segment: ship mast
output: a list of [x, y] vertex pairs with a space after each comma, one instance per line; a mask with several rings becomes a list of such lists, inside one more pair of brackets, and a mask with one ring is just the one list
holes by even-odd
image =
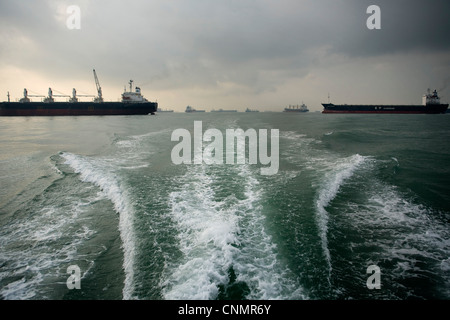
[[98, 95], [99, 96], [94, 99], [95, 102], [103, 102], [102, 92], [100, 84], [96, 73], [95, 69], [93, 69], [94, 77], [97, 89]]
[[129, 81], [130, 87], [130, 92], [132, 92], [132, 86], [133, 80], [131, 80]]

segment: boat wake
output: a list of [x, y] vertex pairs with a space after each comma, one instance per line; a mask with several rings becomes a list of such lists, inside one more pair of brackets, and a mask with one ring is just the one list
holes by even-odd
[[119, 214], [119, 229], [124, 252], [124, 258], [123, 267], [126, 275], [123, 291], [123, 299], [131, 299], [133, 296], [133, 287], [135, 253], [136, 241], [134, 231], [134, 209], [131, 203], [127, 190], [122, 184], [121, 180], [114, 172], [110, 162], [97, 159], [93, 159], [65, 152], [60, 154], [65, 161], [76, 173], [80, 174], [80, 179], [84, 182], [92, 183], [101, 189], [103, 194], [113, 203], [115, 211]]
[[278, 259], [277, 246], [266, 229], [266, 223], [261, 204], [263, 193], [259, 182], [255, 177], [257, 169], [246, 164], [242, 165], [217, 165], [213, 166], [201, 165], [188, 166], [185, 176], [176, 179], [181, 186], [170, 194], [171, 215], [178, 233], [178, 246], [183, 255], [179, 260], [170, 262], [167, 267], [165, 279], [162, 284], [164, 298], [169, 299], [305, 299], [306, 295], [295, 279], [291, 277], [290, 271]]
[[338, 160], [330, 166], [324, 169], [328, 171], [324, 174], [323, 178], [316, 202], [317, 216], [317, 220], [322, 247], [329, 271], [329, 278], [330, 280], [332, 269], [332, 265], [330, 253], [328, 245], [328, 223], [329, 217], [326, 208], [339, 192], [339, 190], [346, 181], [351, 178], [354, 173], [368, 158], [357, 154], [347, 158], [336, 159]]

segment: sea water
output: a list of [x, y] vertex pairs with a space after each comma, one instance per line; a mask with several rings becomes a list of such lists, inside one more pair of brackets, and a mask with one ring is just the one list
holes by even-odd
[[[5, 299], [363, 299], [450, 299], [450, 117], [446, 115], [345, 115], [261, 113], [164, 113], [153, 116], [23, 117], [0, 118], [0, 298]], [[170, 154], [177, 143], [170, 139], [175, 129], [194, 131], [194, 121], [202, 121], [203, 130], [216, 129], [224, 133], [229, 129], [279, 130], [279, 169], [275, 175], [261, 175], [261, 164], [246, 163], [174, 164]], [[80, 269], [79, 290], [67, 285], [70, 265]], [[369, 266], [379, 267], [379, 289], [368, 286]]]

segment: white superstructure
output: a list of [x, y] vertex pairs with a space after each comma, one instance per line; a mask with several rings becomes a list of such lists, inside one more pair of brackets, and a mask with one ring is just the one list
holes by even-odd
[[424, 106], [428, 104], [437, 105], [435, 104], [439, 105], [440, 103], [440, 98], [439, 98], [436, 90], [433, 91], [433, 93], [430, 93], [430, 89], [429, 88], [427, 94], [423, 95], [422, 102], [422, 103]]
[[130, 90], [129, 92], [125, 91], [124, 92], [122, 95], [122, 102], [132, 102], [137, 103], [148, 102], [148, 100], [144, 98], [141, 94], [141, 91], [139, 87], [135, 87], [135, 92], [132, 92], [132, 86], [133, 80], [130, 80], [129, 85], [130, 83]]

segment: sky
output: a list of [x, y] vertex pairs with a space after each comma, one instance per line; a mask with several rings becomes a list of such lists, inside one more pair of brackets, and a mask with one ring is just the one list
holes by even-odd
[[[29, 94], [46, 95], [50, 86], [56, 94], [71, 95], [73, 87], [80, 94], [96, 95], [93, 68], [97, 73], [105, 100], [117, 101], [131, 78], [149, 101], [157, 101], [161, 108], [182, 111], [189, 105], [199, 109], [257, 109], [263, 111], [282, 111], [285, 106], [305, 103], [311, 111], [321, 111], [325, 102], [378, 104], [421, 104], [421, 98], [428, 88], [439, 90], [442, 102], [450, 102], [450, 20], [450, 1], [442, 0], [218, 0], [0, 0], [0, 101], [6, 101], [8, 91], [13, 102], [22, 97], [24, 87]], [[367, 22], [374, 13], [366, 11], [371, 4], [380, 7], [380, 29], [368, 29]], [[74, 21], [73, 11], [66, 11], [71, 5], [80, 8], [79, 20]], [[68, 27], [78, 21], [79, 28]]]

